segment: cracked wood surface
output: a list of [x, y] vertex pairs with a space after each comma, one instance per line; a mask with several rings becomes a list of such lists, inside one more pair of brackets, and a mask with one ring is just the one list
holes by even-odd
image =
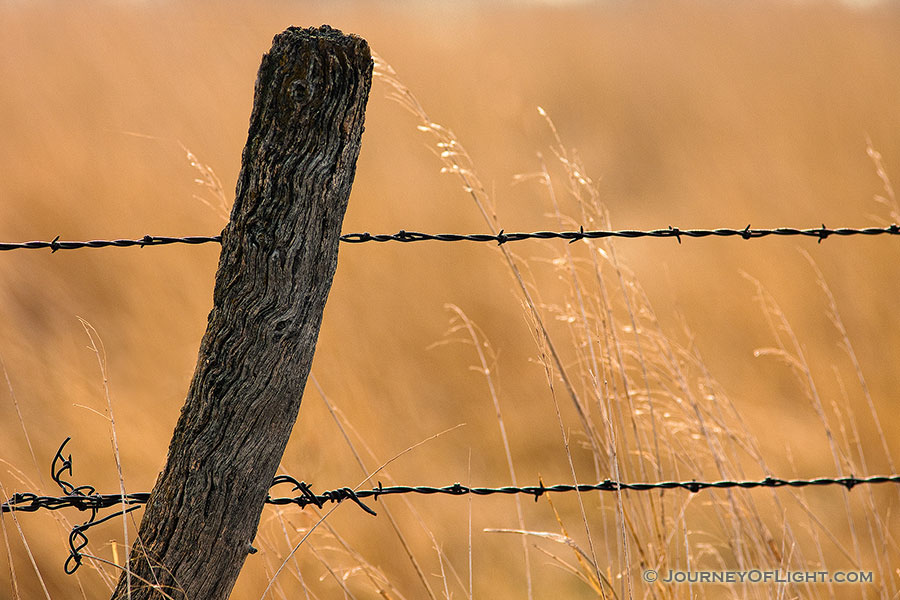
[[291, 28], [275, 37], [271, 50], [263, 56], [255, 87], [253, 109], [230, 221], [224, 231], [213, 301], [195, 372], [169, 447], [168, 458], [149, 499], [130, 558], [131, 578], [123, 573], [111, 598], [139, 600], [168, 597], [195, 600], [228, 598], [251, 547], [268, 491], [297, 417], [337, 259], [339, 234], [354, 176], [373, 71], [369, 47], [363, 39], [325, 27], [310, 29]]

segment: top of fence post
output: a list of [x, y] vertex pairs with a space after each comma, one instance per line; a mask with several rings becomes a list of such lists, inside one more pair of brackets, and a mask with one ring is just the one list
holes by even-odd
[[291, 28], [275, 37], [270, 51], [263, 57], [255, 87], [254, 102], [231, 219], [224, 231], [212, 307], [192, 382], [169, 448], [167, 463], [152, 491], [129, 562], [129, 572], [122, 574], [112, 598], [160, 598], [160, 591], [175, 599], [199, 600], [228, 597], [251, 546], [266, 497], [298, 412], [336, 264], [341, 225], [355, 172], [372, 74], [372, 59], [366, 40], [324, 26], [310, 29]]

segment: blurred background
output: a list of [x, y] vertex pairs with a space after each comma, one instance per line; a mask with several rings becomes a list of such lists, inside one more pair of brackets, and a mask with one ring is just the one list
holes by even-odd
[[[0, 241], [103, 239], [216, 234], [225, 226], [245, 140], [256, 70], [274, 35], [289, 26], [329, 25], [363, 36], [435, 121], [451, 130], [466, 150], [506, 232], [560, 228], [546, 186], [529, 177], [546, 163], [571, 229], [582, 216], [552, 131], [536, 107], [546, 110], [570, 156], [578, 158], [615, 228], [880, 226], [900, 220], [886, 177], [900, 183], [900, 3], [760, 2], [264, 2], [89, 1], [74, 3], [16, 0], [0, 2]], [[893, 237], [795, 238], [620, 241], [610, 282], [629, 281], [602, 322], [628, 336], [648, 329], [683, 351], [671, 360], [699, 372], [687, 386], [709, 407], [727, 401], [740, 415], [719, 422], [718, 440], [738, 440], [727, 473], [751, 478], [886, 474], [900, 458], [900, 425], [894, 416], [900, 355], [900, 249]], [[591, 452], [554, 372], [552, 394], [531, 320], [499, 249], [491, 244], [343, 244], [313, 367], [313, 373], [281, 471], [313, 484], [315, 491], [357, 485], [364, 477], [322, 397], [327, 397], [371, 471], [404, 450], [446, 429], [465, 424], [401, 456], [388, 467], [390, 481], [413, 485], [507, 485], [510, 475], [491, 395], [468, 332], [454, 329], [455, 304], [490, 342], [490, 366], [519, 484], [572, 482], [563, 439], [568, 439], [579, 480], [613, 477]], [[899, 585], [897, 535], [898, 492], [888, 484], [875, 490], [739, 491], [758, 503], [772, 555], [747, 565], [729, 545], [742, 538], [713, 517], [725, 493], [666, 491], [660, 544], [638, 539], [629, 548], [654, 548], [625, 560], [612, 497], [584, 496], [585, 518], [574, 496], [522, 502], [522, 521], [511, 497], [384, 499], [422, 570], [420, 578], [383, 513], [373, 519], [349, 504], [336, 510], [275, 580], [271, 597], [383, 597], [650, 597], [770, 597], [770, 586], [652, 586], [640, 581], [641, 570], [768, 568], [877, 571], [871, 586], [786, 586], [784, 596], [892, 597]], [[4, 498], [22, 490], [57, 495], [48, 467], [60, 442], [72, 435], [73, 482], [116, 494], [119, 488], [102, 372], [81, 317], [97, 331], [127, 491], [150, 491], [162, 466], [210, 310], [218, 245], [14, 252], [0, 254], [0, 481]], [[471, 198], [433, 153], [434, 141], [376, 79], [344, 232], [484, 232], [487, 228]], [[89, 561], [73, 577], [63, 574], [68, 528], [86, 517], [71, 511], [4, 515], [0, 597], [105, 598], [116, 569]], [[560, 241], [511, 244], [567, 366], [582, 367], [591, 332], [575, 335], [566, 318], [575, 296], [559, 257], [580, 268], [589, 263]], [[311, 512], [268, 507], [233, 597], [257, 598], [316, 516]], [[687, 389], [662, 371], [640, 376], [649, 360], [627, 350], [616, 364], [637, 380], [636, 403], [657, 395], [675, 408], [657, 416], [655, 438], [671, 449], [705, 445], [693, 416], [667, 423]], [[520, 535], [484, 532], [489, 528], [552, 532], [588, 551], [584, 520], [591, 524], [597, 569], [612, 583], [598, 591], [569, 545], [530, 535], [527, 575]], [[717, 479], [724, 473], [713, 459], [687, 462], [631, 457], [652, 466], [645, 479]], [[121, 519], [90, 530], [89, 553], [121, 565], [124, 555]], [[846, 338], [837, 326], [823, 283], [830, 289]]]

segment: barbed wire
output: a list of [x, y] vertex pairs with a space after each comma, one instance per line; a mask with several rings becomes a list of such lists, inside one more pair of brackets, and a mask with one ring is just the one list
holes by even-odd
[[[39, 496], [32, 493], [16, 493], [7, 501], [0, 505], [0, 513], [19, 511], [31, 512], [44, 508], [51, 510], [70, 507], [90, 511], [90, 516], [87, 521], [72, 528], [69, 534], [69, 555], [64, 564], [64, 571], [68, 574], [73, 574], [81, 565], [83, 556], [79, 551], [89, 543], [85, 531], [94, 526], [137, 509], [149, 499], [150, 494], [132, 494], [125, 497], [124, 502], [122, 495], [99, 495], [93, 486], [89, 485], [76, 486], [62, 477], [65, 472], [72, 476], [72, 456], [64, 457], [62, 451], [72, 438], [68, 436], [60, 446], [51, 462], [51, 477], [65, 495], [60, 497]], [[130, 503], [132, 507], [98, 519], [99, 512], [102, 508]]]
[[[370, 242], [414, 242], [427, 241], [450, 242], [494, 242], [500, 245], [510, 242], [537, 239], [561, 239], [571, 242], [587, 239], [622, 238], [628, 239], [645, 238], [674, 238], [681, 244], [682, 238], [737, 237], [746, 240], [757, 239], [772, 236], [797, 236], [817, 238], [819, 242], [833, 236], [851, 236], [900, 235], [900, 226], [893, 224], [883, 227], [851, 228], [828, 228], [824, 224], [820, 227], [803, 229], [783, 227], [768, 229], [754, 229], [748, 226], [742, 229], [721, 228], [711, 229], [682, 229], [670, 226], [664, 229], [642, 230], [590, 230], [554, 231], [519, 232], [507, 233], [503, 230], [496, 234], [433, 234], [402, 230], [393, 234], [350, 233], [339, 236], [341, 242], [355, 244]], [[60, 240], [58, 236], [50, 241], [0, 242], [0, 251], [27, 249], [48, 249], [52, 252], [88, 248], [160, 246], [174, 244], [190, 244], [221, 243], [222, 235], [173, 237], [146, 235], [136, 239], [73, 241]]]
[[575, 231], [547, 231], [506, 233], [502, 230], [496, 234], [431, 234], [402, 230], [395, 234], [377, 234], [361, 233], [343, 234], [340, 241], [348, 243], [379, 242], [397, 241], [402, 242], [432, 241], [451, 242], [463, 241], [504, 243], [533, 239], [560, 239], [567, 240], [571, 243], [586, 239], [620, 238], [631, 239], [652, 237], [657, 238], [675, 238], [680, 244], [683, 237], [695, 238], [716, 237], [738, 237], [747, 240], [773, 236], [802, 236], [818, 238], [819, 242], [831, 236], [871, 235], [900, 235], [900, 227], [896, 223], [886, 227], [852, 228], [828, 228], [823, 223], [822, 227], [803, 229], [782, 227], [771, 229], [753, 229], [748, 225], [742, 229], [719, 228], [713, 229], [682, 229], [670, 226], [664, 229], [642, 230], [586, 230], [582, 227]]
[[214, 242], [221, 243], [221, 235], [211, 236], [195, 236], [177, 237], [155, 236], [146, 235], [138, 239], [95, 240], [85, 241], [61, 241], [58, 236], [50, 241], [37, 241], [6, 243], [0, 242], [0, 251], [27, 249], [37, 250], [42, 249], [49, 249], [54, 253], [60, 250], [68, 250], [88, 248], [123, 247], [133, 247], [156, 246], [172, 244], [189, 244], [194, 245]]
[[361, 506], [367, 512], [374, 515], [374, 511], [361, 503], [361, 499], [372, 498], [377, 501], [380, 496], [410, 493], [428, 495], [440, 494], [458, 496], [471, 494], [477, 496], [522, 494], [532, 496], [535, 501], [547, 493], [580, 492], [643, 491], [677, 489], [684, 489], [694, 493], [710, 489], [802, 487], [838, 485], [850, 490], [858, 485], [886, 483], [900, 483], [900, 475], [860, 477], [851, 476], [835, 478], [823, 477], [808, 479], [784, 479], [768, 477], [762, 480], [680, 481], [669, 481], [650, 483], [625, 483], [608, 479], [594, 484], [561, 484], [546, 486], [542, 483], [536, 486], [507, 486], [494, 488], [465, 486], [459, 483], [441, 487], [425, 486], [382, 486], [380, 482], [375, 488], [355, 491], [349, 488], [336, 489], [317, 495], [312, 492], [310, 485], [286, 475], [275, 477], [274, 486], [283, 483], [291, 483], [296, 491], [301, 491], [299, 496], [287, 498], [267, 498], [266, 502], [275, 505], [295, 504], [302, 508], [310, 504], [322, 508], [326, 502], [338, 503], [349, 499]]
[[[761, 480], [669, 481], [650, 483], [625, 483], [608, 479], [594, 484], [561, 484], [546, 486], [542, 482], [536, 486], [471, 487], [456, 483], [442, 487], [426, 486], [383, 486], [380, 482], [371, 489], [355, 490], [348, 487], [335, 489], [316, 494], [312, 489], [312, 485], [288, 475], [275, 476], [271, 487], [287, 484], [299, 495], [280, 497], [267, 496], [264, 503], [277, 506], [294, 505], [302, 508], [313, 505], [321, 509], [328, 503], [339, 503], [350, 500], [366, 513], [376, 516], [376, 512], [361, 501], [370, 498], [377, 502], [381, 496], [405, 494], [464, 496], [469, 495], [481, 496], [522, 494], [534, 497], [535, 503], [547, 493], [636, 491], [683, 489], [693, 493], [713, 489], [793, 488], [831, 486], [842, 486], [848, 491], [859, 485], [890, 483], [900, 484], [900, 475], [857, 477], [821, 477], [809, 479], [784, 479], [768, 477]], [[43, 496], [28, 492], [16, 493], [0, 505], [0, 513], [25, 512], [71, 508], [91, 512], [88, 520], [72, 529], [69, 535], [69, 555], [63, 567], [67, 574], [73, 574], [82, 563], [83, 556], [80, 551], [89, 543], [85, 532], [92, 527], [137, 509], [149, 501], [150, 493], [110, 494], [97, 494], [95, 488], [89, 485], [76, 486], [62, 478], [64, 473], [72, 474], [72, 455], [63, 456], [63, 450], [71, 438], [66, 438], [57, 451], [51, 463], [52, 480], [64, 491], [64, 496]], [[124, 505], [130, 507], [98, 519], [100, 510]]]

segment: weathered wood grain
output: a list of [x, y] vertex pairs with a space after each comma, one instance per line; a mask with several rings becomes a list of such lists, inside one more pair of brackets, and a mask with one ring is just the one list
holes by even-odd
[[365, 109], [371, 83], [372, 61], [366, 41], [324, 26], [316, 29], [291, 28], [276, 36], [259, 69], [249, 131], [230, 221], [224, 231], [213, 302], [192, 382], [170, 445], [167, 462], [153, 489], [140, 526], [139, 539], [132, 548], [130, 581], [123, 573], [111, 598], [162, 598], [161, 591], [176, 599], [202, 600], [227, 598], [254, 540], [266, 496], [297, 416], [337, 260], [340, 230], [352, 184], [363, 131]]

